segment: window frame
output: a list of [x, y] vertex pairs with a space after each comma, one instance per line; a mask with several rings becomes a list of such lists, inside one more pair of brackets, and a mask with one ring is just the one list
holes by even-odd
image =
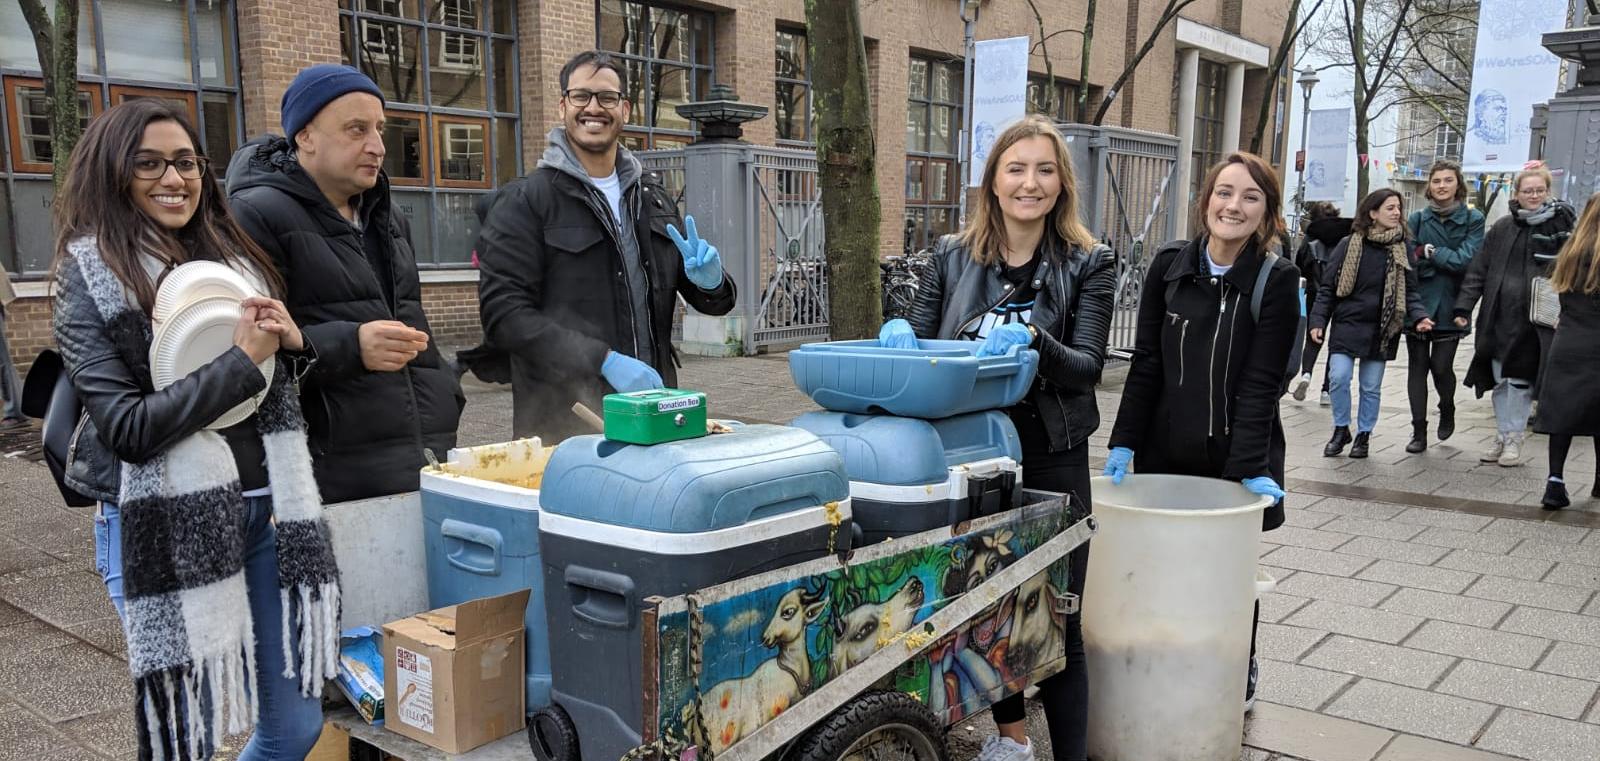
[[397, 177], [392, 174], [387, 175], [391, 186], [427, 188], [434, 175], [432, 163], [432, 141], [431, 120], [426, 112], [395, 109], [385, 109], [386, 128], [389, 122], [397, 119], [414, 120], [418, 122], [421, 133], [419, 143], [421, 150], [419, 163], [422, 173], [421, 178]]
[[[24, 88], [44, 90], [43, 78], [20, 76], [4, 76], [3, 81], [3, 93], [5, 100], [4, 112], [7, 117], [8, 139], [11, 162], [11, 171], [16, 173], [53, 174], [53, 164], [23, 161], [21, 115], [16, 106], [18, 90]], [[76, 88], [77, 92], [89, 95], [89, 120], [103, 112], [100, 89], [98, 84], [79, 82]]]
[[[958, 225], [961, 194], [965, 191], [961, 176], [959, 134], [965, 118], [965, 92], [957, 92], [954, 99], [940, 99], [935, 96], [935, 84], [942, 68], [950, 69], [945, 75], [953, 75], [957, 88], [965, 87], [960, 72], [964, 62], [959, 58], [946, 58], [914, 52], [909, 56], [907, 74], [907, 124], [909, 128], [914, 111], [919, 108], [925, 119], [926, 129], [924, 145], [913, 146], [908, 138], [905, 160], [908, 181], [902, 191], [904, 199], [903, 221], [910, 219], [913, 208], [921, 211], [921, 221], [915, 233], [923, 242], [914, 248], [931, 248], [937, 239], [930, 226], [938, 210], [945, 210]], [[954, 143], [949, 152], [932, 151], [936, 109], [954, 108], [955, 121], [951, 138]], [[946, 200], [936, 200], [932, 181], [934, 164], [948, 164], [950, 168]], [[922, 197], [913, 199], [909, 195], [909, 180], [913, 161], [921, 163]], [[910, 81], [917, 60], [925, 62], [926, 79], [919, 97]], [[938, 235], [948, 234], [941, 230]]]
[[[775, 60], [774, 79], [774, 96], [773, 113], [775, 118], [774, 125], [779, 124], [776, 120], [778, 86], [787, 84], [806, 88], [803, 103], [803, 110], [805, 117], [800, 125], [803, 139], [775, 137], [776, 144], [807, 148], [815, 146], [815, 124], [813, 74], [813, 66], [809, 50], [808, 30], [780, 24], [775, 29], [774, 56]], [[777, 35], [787, 35], [799, 38], [806, 46], [804, 79], [779, 76], [776, 71]]]
[[[454, 189], [492, 189], [494, 181], [493, 145], [492, 126], [489, 117], [460, 116], [452, 114], [434, 113], [428, 121], [430, 126], [433, 184], [438, 187]], [[447, 140], [451, 126], [476, 126], [481, 129], [482, 157], [484, 179], [480, 181], [447, 179], [442, 166], [446, 154], [431, 142]]]
[[[638, 139], [643, 149], [654, 149], [658, 136], [676, 143], [688, 144], [698, 137], [698, 130], [691, 121], [689, 130], [655, 126], [649, 122], [648, 104], [652, 101], [654, 93], [653, 70], [664, 65], [687, 70], [690, 102], [705, 97], [707, 93], [701, 91], [701, 73], [705, 75], [708, 85], [715, 77], [716, 49], [716, 14], [699, 8], [654, 0], [594, 0], [595, 21], [594, 30], [594, 46], [622, 62], [625, 68], [630, 64], [639, 65], [642, 80], [638, 85], [639, 101], [632, 103], [633, 112], [642, 123], [624, 125], [624, 135]], [[650, 55], [643, 55], [606, 49], [602, 27], [604, 18], [601, 5], [607, 1], [640, 6], [644, 8], [643, 27], [652, 31]], [[680, 61], [658, 57], [653, 47], [653, 13], [658, 10], [684, 14], [690, 18], [689, 29], [697, 29], [694, 19], [698, 18], [704, 21], [705, 40], [690, 40], [690, 61]], [[707, 52], [709, 61], [695, 61], [702, 46]]]
[[127, 101], [129, 96], [136, 98], [145, 97], [166, 100], [180, 100], [185, 101], [191, 124], [197, 124], [198, 97], [196, 92], [149, 87], [113, 84], [109, 88], [109, 98], [111, 107], [115, 107]]

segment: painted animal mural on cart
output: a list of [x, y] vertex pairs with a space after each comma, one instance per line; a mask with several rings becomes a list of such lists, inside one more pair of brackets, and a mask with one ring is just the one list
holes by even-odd
[[[820, 572], [741, 591], [732, 591], [700, 608], [702, 668], [697, 681], [689, 670], [687, 613], [663, 614], [658, 623], [660, 693], [655, 716], [661, 736], [692, 738], [716, 754], [740, 741], [815, 690], [882, 649], [900, 642], [903, 634], [1048, 540], [1066, 526], [1066, 510], [981, 518], [968, 533], [956, 537], [939, 530], [859, 550], [847, 566], [830, 559], [814, 562]], [[1054, 613], [1055, 590], [1067, 588], [1068, 564], [1065, 557], [923, 651], [876, 686], [914, 694], [950, 724], [1060, 669], [1064, 661], [1064, 617]]]

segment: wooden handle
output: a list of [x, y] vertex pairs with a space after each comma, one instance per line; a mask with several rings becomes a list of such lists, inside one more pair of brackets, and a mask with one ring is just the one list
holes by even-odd
[[603, 419], [581, 402], [576, 402], [572, 407], [572, 412], [576, 415], [584, 422], [594, 429], [595, 432], [603, 434], [605, 429]]

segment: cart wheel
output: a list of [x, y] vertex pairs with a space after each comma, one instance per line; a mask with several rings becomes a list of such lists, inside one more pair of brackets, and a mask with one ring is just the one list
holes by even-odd
[[945, 729], [929, 709], [908, 693], [881, 691], [864, 693], [820, 722], [802, 739], [793, 757], [797, 761], [860, 761], [866, 759], [912, 761], [946, 761]]
[[552, 704], [535, 711], [529, 718], [527, 732], [532, 753], [538, 761], [580, 761], [578, 731], [569, 714], [558, 705]]

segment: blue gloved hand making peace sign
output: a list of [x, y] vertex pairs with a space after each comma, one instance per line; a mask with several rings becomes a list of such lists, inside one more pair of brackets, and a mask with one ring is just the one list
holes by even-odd
[[699, 237], [693, 215], [685, 216], [686, 237], [673, 225], [669, 224], [667, 228], [668, 233], [684, 258], [685, 271], [690, 281], [703, 290], [713, 290], [721, 284], [723, 277], [723, 271], [720, 255], [715, 247]]

